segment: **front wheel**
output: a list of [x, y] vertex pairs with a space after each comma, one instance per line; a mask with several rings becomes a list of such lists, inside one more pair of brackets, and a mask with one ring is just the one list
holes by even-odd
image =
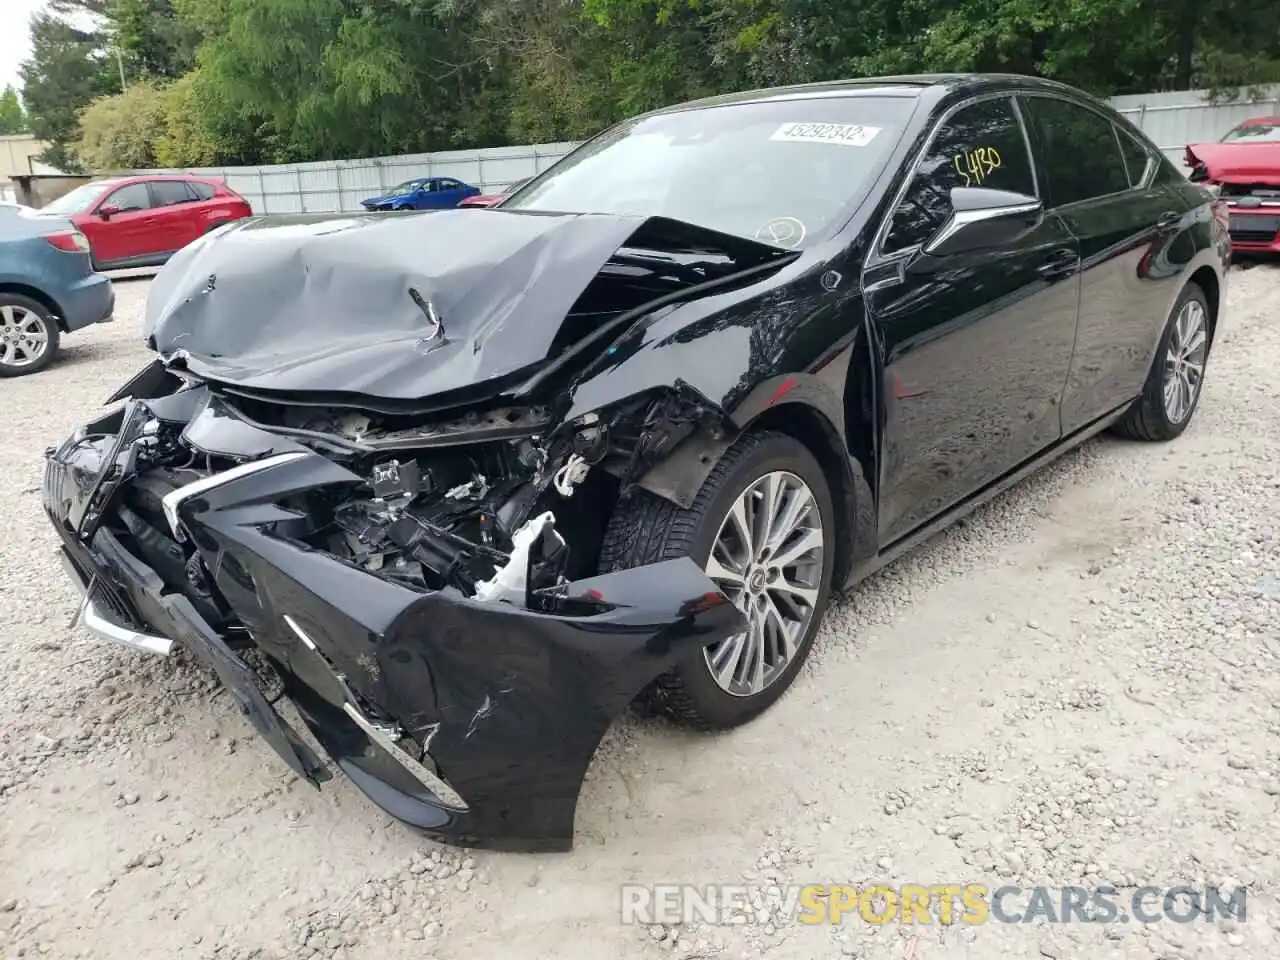
[[60, 336], [56, 321], [47, 309], [35, 300], [15, 294], [0, 293], [0, 378], [16, 377], [38, 372], [49, 365], [57, 351]]
[[792, 683], [811, 648], [829, 599], [837, 536], [831, 496], [822, 469], [808, 449], [793, 438], [776, 432], [757, 432], [743, 435], [719, 461], [688, 510], [640, 489], [619, 503], [610, 521], [601, 549], [601, 571], [609, 572], [685, 556], [692, 557], [747, 618], [747, 631], [702, 649], [657, 680], [651, 692], [655, 702], [678, 720], [703, 729], [726, 729], [749, 721], [773, 704]]

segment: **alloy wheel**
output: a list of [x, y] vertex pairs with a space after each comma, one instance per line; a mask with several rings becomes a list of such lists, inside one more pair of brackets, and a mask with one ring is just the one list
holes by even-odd
[[0, 305], [0, 365], [15, 368], [21, 368], [33, 365], [44, 355], [48, 348], [49, 335], [46, 320], [35, 312], [19, 305]]
[[787, 471], [772, 471], [753, 482], [735, 501], [722, 522], [705, 568], [709, 577], [747, 617], [747, 631], [705, 648], [705, 660], [715, 682], [733, 696], [750, 696], [760, 693], [780, 677], [796, 654], [813, 617], [822, 584], [825, 539], [820, 510], [813, 492], [801, 478]]
[[1175, 318], [1165, 361], [1164, 396], [1165, 415], [1172, 424], [1180, 424], [1190, 415], [1202, 385], [1208, 345], [1207, 336], [1207, 319], [1203, 305], [1198, 300], [1192, 299], [1184, 303]]

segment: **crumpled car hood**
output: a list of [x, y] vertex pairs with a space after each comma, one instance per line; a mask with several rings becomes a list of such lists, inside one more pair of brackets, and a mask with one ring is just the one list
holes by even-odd
[[1280, 143], [1202, 143], [1189, 145], [1186, 150], [1204, 166], [1207, 177], [1213, 181], [1268, 182], [1280, 184]]
[[148, 345], [170, 361], [176, 356], [196, 375], [253, 390], [348, 393], [392, 400], [411, 400], [444, 393], [516, 373], [546, 358], [566, 313], [600, 269], [645, 219], [614, 215], [448, 210], [405, 214], [308, 215], [240, 220], [202, 238], [175, 254], [153, 281], [145, 313]]

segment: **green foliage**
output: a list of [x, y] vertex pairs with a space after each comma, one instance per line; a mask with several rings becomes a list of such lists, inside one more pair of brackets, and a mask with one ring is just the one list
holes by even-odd
[[96, 99], [82, 113], [80, 121], [81, 132], [75, 151], [84, 167], [97, 171], [116, 171], [156, 166], [155, 144], [166, 133], [166, 92], [150, 81], [141, 81], [131, 85], [126, 92]]
[[[50, 11], [33, 20], [33, 56], [23, 69], [30, 128], [53, 143], [48, 159], [74, 163], [73, 144], [87, 163], [119, 165], [147, 155], [165, 167], [323, 159], [583, 138], [626, 116], [671, 103], [728, 90], [874, 74], [977, 70], [1025, 73], [1058, 79], [1101, 95], [1204, 86], [1223, 93], [1280, 80], [1280, 16], [1253, 0], [575, 0], [51, 0]], [[71, 27], [71, 15], [103, 24], [96, 32]], [[120, 67], [130, 89], [121, 94]]]
[[52, 144], [39, 159], [73, 173], [81, 169], [70, 146], [78, 137], [78, 114], [94, 98], [118, 90], [118, 83], [113, 89], [100, 35], [80, 29], [50, 13], [34, 15], [31, 22], [32, 56], [22, 65], [23, 99], [28, 111], [30, 133]]
[[108, 15], [113, 40], [120, 50], [125, 61], [125, 69], [127, 77], [178, 78], [194, 66], [195, 51], [200, 35], [194, 27], [177, 19], [172, 0], [109, 0]]
[[164, 168], [200, 167], [220, 164], [237, 149], [239, 138], [233, 134], [229, 135], [207, 126], [204, 122], [205, 114], [199, 109], [202, 75], [198, 69], [169, 85], [163, 92], [163, 131], [155, 138], [155, 165]]
[[27, 128], [27, 120], [26, 113], [16, 90], [9, 84], [0, 94], [0, 135], [8, 135], [26, 132]]

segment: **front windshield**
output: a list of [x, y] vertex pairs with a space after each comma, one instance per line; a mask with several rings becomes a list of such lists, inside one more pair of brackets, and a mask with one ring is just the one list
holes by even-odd
[[387, 192], [386, 196], [400, 196], [415, 192], [424, 181], [418, 180], [401, 183]]
[[110, 183], [99, 182], [85, 184], [74, 189], [61, 197], [42, 207], [42, 212], [61, 214], [78, 214], [86, 212], [97, 200], [114, 185]]
[[1280, 142], [1280, 121], [1276, 122], [1261, 122], [1249, 124], [1243, 124], [1235, 128], [1224, 137], [1222, 142], [1271, 143]]
[[668, 217], [790, 248], [803, 246], [832, 224], [836, 217], [873, 182], [915, 102], [912, 98], [879, 95], [811, 98], [727, 105], [678, 112], [624, 122], [576, 150], [504, 202], [502, 208]]

